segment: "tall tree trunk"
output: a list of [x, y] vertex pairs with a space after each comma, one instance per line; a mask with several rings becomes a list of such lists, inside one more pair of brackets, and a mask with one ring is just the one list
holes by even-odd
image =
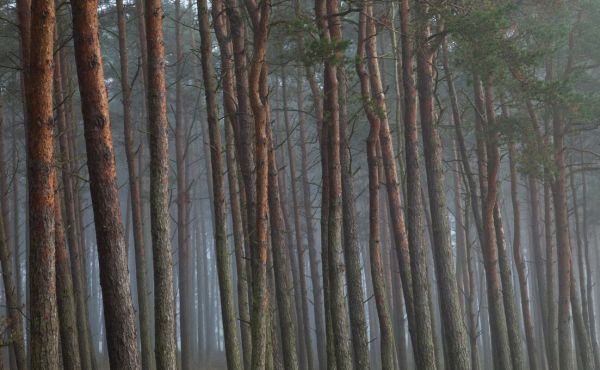
[[347, 89], [346, 85], [345, 68], [339, 66], [337, 73], [340, 84], [340, 122], [341, 150], [340, 154], [343, 198], [342, 202], [343, 216], [343, 232], [344, 252], [348, 293], [348, 303], [351, 308], [349, 312], [355, 365], [357, 369], [370, 370], [368, 359], [368, 347], [367, 324], [364, 306], [365, 294], [363, 290], [360, 257], [360, 251], [357, 238], [356, 220], [357, 216], [353, 178], [353, 172], [350, 145], [350, 134], [348, 130], [348, 121], [346, 111]]
[[[317, 254], [313, 221], [312, 200], [310, 187], [307, 141], [305, 122], [303, 119], [299, 119], [300, 142], [301, 156], [301, 167], [303, 202], [303, 208], [306, 228], [307, 240], [307, 247], [309, 254], [309, 260], [310, 276], [313, 294], [313, 300], [315, 327], [317, 347], [318, 362], [320, 369], [325, 367], [325, 329], [323, 309], [323, 292], [321, 282], [319, 278], [318, 258]], [[317, 95], [313, 90], [313, 96], [314, 106], [317, 117], [317, 131], [322, 127], [323, 118], [322, 102], [317, 88]], [[299, 88], [299, 100], [302, 93], [300, 86]], [[301, 104], [299, 104], [299, 110], [302, 111]], [[298, 83], [301, 87], [300, 77]]]
[[157, 369], [175, 369], [177, 353], [176, 340], [175, 299], [173, 281], [173, 273], [172, 250], [170, 239], [170, 223], [168, 206], [169, 166], [168, 130], [165, 76], [165, 54], [163, 36], [163, 11], [160, 0], [146, 0], [145, 7], [148, 61], [148, 81], [147, 90], [150, 143], [150, 208], [153, 252], [155, 309], [155, 345], [156, 365]]
[[513, 213], [513, 252], [518, 274], [523, 318], [524, 322], [529, 361], [529, 368], [532, 370], [538, 369], [536, 343], [534, 323], [530, 306], [530, 299], [529, 290], [527, 282], [527, 274], [525, 260], [521, 248], [521, 229], [520, 206], [518, 188], [518, 179], [516, 165], [516, 150], [515, 146], [512, 142], [509, 146], [510, 173], [511, 185], [511, 194]]
[[[9, 202], [5, 180], [2, 180], [4, 184], [2, 191], [2, 214], [0, 216], [0, 228], [2, 228], [2, 235], [0, 235], [0, 261], [2, 269], [2, 280], [4, 287], [5, 300], [10, 324], [9, 327], [12, 343], [10, 347], [10, 356], [19, 370], [27, 368], [27, 361], [23, 331], [23, 321], [21, 315], [21, 306], [19, 296], [18, 284], [15, 285], [15, 278], [19, 279], [20, 273], [13, 274], [14, 263], [13, 256], [9, 242], [9, 229], [8, 204]], [[5, 128], [2, 101], [0, 101], [0, 174], [3, 179], [7, 178], [4, 156], [4, 134]], [[13, 217], [18, 217], [16, 206]], [[15, 192], [19, 184], [15, 182], [14, 190]], [[14, 240], [15, 252], [18, 240]], [[13, 231], [18, 235], [18, 229]], [[18, 270], [19, 264], [16, 265]]]
[[179, 274], [178, 278], [179, 294], [181, 353], [181, 365], [183, 369], [191, 369], [193, 359], [192, 336], [193, 323], [192, 314], [191, 274], [188, 223], [187, 217], [188, 213], [188, 187], [186, 165], [187, 142], [186, 138], [187, 128], [184, 109], [183, 78], [184, 57], [183, 52], [183, 37], [181, 29], [182, 16], [181, 11], [181, 0], [176, 0], [175, 5], [175, 29], [176, 47], [175, 100], [175, 135], [177, 184], [177, 225], [178, 259]]
[[141, 185], [138, 164], [134, 142], [133, 124], [131, 114], [131, 88], [129, 83], [126, 23], [126, 18], [123, 0], [117, 0], [117, 12], [118, 18], [121, 86], [123, 98], [123, 120], [125, 144], [125, 150], [127, 162], [133, 231], [137, 294], [137, 299], [139, 314], [139, 325], [141, 340], [141, 364], [143, 369], [153, 370], [154, 366], [153, 345], [152, 347], [149, 295], [146, 270], [145, 244], [144, 239]]
[[[559, 369], [558, 335], [557, 308], [555, 291], [556, 287], [555, 273], [556, 267], [556, 246], [554, 237], [553, 214], [550, 179], [547, 173], [544, 183], [544, 222], [546, 253], [545, 275], [546, 287], [546, 295], [547, 301], [543, 303], [547, 306], [547, 327], [546, 340], [548, 361], [549, 369], [554, 370]], [[545, 169], [546, 173], [549, 170]]]
[[[297, 180], [295, 154], [293, 143], [291, 139], [292, 132], [289, 126], [287, 103], [287, 86], [285, 74], [282, 77], [282, 97], [284, 105], [284, 120], [287, 137], [287, 146], [292, 194], [292, 205], [294, 212], [294, 233], [296, 246], [298, 271], [298, 278], [300, 286], [301, 312], [303, 313], [299, 316], [303, 322], [298, 322], [298, 326], [302, 325], [302, 335], [304, 342], [304, 348], [306, 352], [306, 369], [313, 370], [314, 364], [310, 323], [309, 319], [308, 296], [305, 274], [305, 259], [304, 255], [305, 251], [304, 246], [303, 233], [301, 223], [300, 209]], [[303, 111], [303, 101], [301, 84], [301, 80], [298, 79], [298, 120], [303, 123], [304, 118]]]
[[497, 199], [497, 178], [500, 165], [499, 153], [495, 141], [496, 137], [487, 139], [488, 149], [484, 144], [484, 129], [486, 112], [484, 96], [479, 78], [475, 76], [474, 88], [475, 92], [478, 166], [480, 174], [480, 191], [482, 199], [482, 224], [484, 239], [482, 246], [483, 255], [487, 286], [487, 299], [493, 351], [494, 363], [504, 369], [511, 369], [512, 365], [503, 296], [497, 244], [496, 231], [494, 221], [494, 211]]
[[64, 51], [60, 57], [60, 63], [55, 65], [55, 95], [58, 101], [63, 102], [58, 108], [58, 134], [62, 167], [62, 180], [66, 220], [66, 228], [71, 266], [71, 270], [77, 314], [77, 325], [79, 340], [81, 365], [83, 369], [92, 369], [94, 365], [92, 349], [92, 337], [88, 312], [87, 297], [87, 287], [85, 283], [84, 253], [79, 234], [77, 199], [75, 192], [73, 178], [75, 174], [69, 131], [71, 127], [71, 101], [65, 90], [68, 86], [67, 78], [65, 74], [68, 70]]
[[[327, 132], [327, 158], [329, 185], [328, 192], [327, 245], [330, 304], [335, 350], [336, 366], [341, 369], [352, 369], [351, 337], [349, 331], [348, 308], [344, 293], [345, 278], [344, 273], [345, 266], [343, 258], [342, 234], [342, 224], [343, 220], [340, 148], [340, 124], [339, 83], [337, 75], [337, 61], [342, 60], [341, 52], [337, 51], [334, 55], [327, 56], [324, 61], [324, 110], [328, 113], [324, 122]], [[339, 13], [339, 1], [330, 1], [316, 0], [315, 5], [317, 21], [324, 42], [338, 42], [342, 41], [341, 20]]]
[[600, 366], [600, 351], [597, 338], [596, 329], [596, 325], [594, 308], [595, 308], [594, 302], [592, 270], [591, 267], [591, 258], [589, 252], [590, 246], [588, 236], [588, 223], [587, 200], [587, 188], [585, 170], [582, 174], [582, 222], [583, 240], [585, 251], [585, 258], [586, 268], [588, 272], [587, 277], [586, 286], [588, 298], [589, 329], [593, 347], [595, 360], [597, 366]]
[[433, 86], [433, 73], [432, 66], [435, 52], [427, 42], [429, 38], [428, 13], [428, 9], [417, 1], [418, 28], [417, 33], [417, 62], [419, 103], [430, 203], [431, 223], [433, 234], [433, 252], [435, 268], [441, 305], [445, 306], [442, 312], [444, 326], [443, 331], [448, 352], [449, 367], [456, 369], [470, 369], [470, 357], [466, 331], [461, 315], [458, 289], [452, 255], [452, 249], [445, 191], [442, 150], [438, 129], [434, 121]]
[[96, 233], [107, 336], [107, 343], [111, 367], [136, 369], [140, 367], [137, 345], [135, 318], [131, 297], [126, 246], [121, 218], [116, 173], [116, 167], [112, 139], [112, 129], [109, 115], [107, 91], [104, 81], [104, 75], [98, 31], [97, 2], [76, 1], [72, 3], [73, 28], [79, 87], [82, 103], [88, 167]]
[[[29, 352], [31, 369], [56, 370], [59, 366], [59, 335], [56, 292], [54, 198], [56, 177], [54, 168], [53, 109], [52, 95], [53, 87], [53, 53], [55, 25], [54, 0], [33, 0], [31, 4], [30, 59], [25, 62], [26, 77], [25, 82], [27, 113], [27, 124], [26, 133], [27, 145], [29, 213], [29, 282], [30, 348]], [[6, 267], [11, 264], [10, 258], [6, 257]], [[3, 276], [13, 276], [6, 269]], [[0, 234], [0, 240], [5, 241], [5, 236]], [[13, 292], [15, 287], [9, 287]], [[10, 306], [19, 304], [15, 302]], [[26, 365], [22, 363], [24, 369]]]
[[234, 127], [239, 124], [237, 112], [238, 102], [235, 89], [235, 69], [232, 44], [230, 38], [231, 33], [226, 15], [224, 1], [217, 0], [212, 2], [212, 11], [213, 23], [220, 48], [224, 108], [226, 117], [225, 124], [227, 167], [235, 250], [237, 273], [237, 282], [238, 304], [240, 320], [244, 368], [248, 369], [251, 356], [251, 336], [248, 276], [247, 258], [245, 246], [248, 241], [244, 234], [244, 219], [241, 209], [240, 192], [238, 172], [238, 160], [236, 153]]
[[57, 191], [55, 206], [55, 234], [56, 256], [56, 275], [58, 312], [60, 328], [60, 338], [62, 353], [63, 368], [67, 370], [77, 370], [82, 368], [80, 358], [76, 313], [74, 297], [70, 258], [67, 250], [64, 226], [62, 222], [62, 213], [60, 203], [60, 198]]
[[297, 348], [295, 314], [292, 290], [293, 290], [289, 249], [286, 242], [286, 232], [283, 211], [281, 205], [282, 201], [279, 190], [277, 165], [273, 149], [274, 145], [270, 127], [267, 127], [267, 137], [269, 141], [269, 217], [271, 228], [271, 236], [274, 272], [275, 278], [275, 286], [281, 335], [281, 341], [283, 356], [283, 363], [286, 369], [294, 370], [299, 368]]
[[267, 261], [269, 253], [269, 224], [268, 213], [269, 209], [268, 178], [268, 159], [269, 143], [268, 136], [269, 114], [266, 100], [267, 92], [262, 90], [266, 76], [266, 54], [271, 8], [271, 1], [265, 1], [258, 4], [251, 0], [246, 0], [246, 6], [252, 18], [254, 29], [254, 53], [249, 75], [249, 95], [254, 121], [256, 188], [256, 202], [255, 225], [256, 244], [252, 247], [253, 279], [252, 341], [252, 370], [258, 370], [264, 368], [266, 363], [267, 336], [268, 338], [267, 324], [269, 301]]
[[[369, 245], [371, 272], [373, 287], [378, 314], [381, 338], [380, 340], [382, 369], [393, 369], [397, 367], [395, 363], [395, 344], [391, 319], [384, 281], [383, 266], [383, 259], [380, 238], [381, 234], [379, 221], [380, 217], [379, 204], [379, 183], [380, 161], [378, 150], [381, 120], [370, 104], [371, 99], [378, 97], [372, 97], [371, 86], [378, 86], [378, 81], [373, 82], [373, 80], [380, 77], [378, 66], [373, 66], [371, 61], [377, 63], [376, 54], [376, 31], [370, 4], [365, 4], [360, 14], [356, 66], [361, 84], [361, 92], [364, 109], [370, 124], [370, 129], [367, 141], [367, 151], [369, 179]], [[370, 77], [365, 66], [365, 61], [369, 61]], [[382, 93], [380, 90], [375, 93]]]
[[565, 126], [564, 118], [558, 108], [554, 108], [552, 121], [554, 160], [556, 168], [556, 174], [551, 185], [554, 206], [558, 269], [558, 295], [559, 299], [558, 310], [558, 337], [559, 363], [561, 370], [573, 369], [575, 365], [572, 340], [571, 305], [571, 249], [569, 233], [566, 186], [566, 177], [564, 136]]
[[224, 183], [221, 136], [218, 125], [217, 88], [216, 78], [211, 53], [211, 47], [210, 27], [206, 0], [199, 0], [197, 4], [200, 26], [202, 69], [207, 110], [207, 118], [210, 141], [210, 147], [213, 188], [214, 226], [218, 276], [227, 363], [229, 369], [242, 369], [241, 351], [237, 331], [234, 297], [232, 282], [231, 269], [227, 244], [227, 226]]

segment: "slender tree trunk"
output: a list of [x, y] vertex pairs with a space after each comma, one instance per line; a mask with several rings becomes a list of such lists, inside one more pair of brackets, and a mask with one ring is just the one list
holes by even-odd
[[[300, 119], [298, 124], [300, 132], [301, 165], [303, 200], [303, 206], [307, 237], [307, 246], [309, 254], [309, 263], [311, 283], [313, 292], [313, 301], [318, 362], [320, 368], [325, 368], [326, 363], [325, 354], [325, 329], [323, 309], [323, 290], [319, 276], [318, 261], [315, 238], [315, 233], [313, 224], [312, 201], [310, 189], [310, 181], [308, 173], [309, 166], [308, 163], [307, 138], [304, 120]], [[318, 89], [315, 84], [311, 84], [315, 89], [311, 89], [313, 94], [314, 108], [316, 112], [317, 120], [317, 131], [323, 126], [323, 114], [322, 103]], [[302, 112], [301, 104], [298, 111]], [[298, 95], [301, 96], [301, 90]]]
[[68, 254], [60, 204], [60, 199], [57, 193], [55, 205], [55, 222], [56, 268], [57, 278], [56, 276], [57, 292], [58, 312], [60, 327], [60, 338], [62, 353], [63, 368], [67, 370], [74, 370], [81, 369], [76, 313], [71, 272], [71, 268], [70, 259]]
[[[284, 113], [285, 117], [284, 121], [287, 137], [287, 146], [292, 194], [292, 205], [294, 212], [294, 233], [296, 246], [298, 271], [298, 278], [300, 286], [301, 314], [299, 317], [303, 322], [298, 322], [298, 326], [302, 325], [302, 336], [304, 340], [304, 348], [306, 352], [306, 369], [312, 370], [314, 366], [311, 332], [309, 319], [308, 296], [305, 274], [305, 254], [302, 228], [301, 224], [300, 207], [298, 196], [296, 168], [294, 147], [291, 138], [292, 132], [289, 125], [287, 102], [286, 76], [282, 75], [282, 96], [284, 107]], [[298, 120], [303, 122], [304, 118], [303, 111], [303, 101], [300, 78], [298, 81], [299, 85], [298, 100]]]
[[441, 142], [434, 118], [433, 89], [433, 72], [432, 68], [434, 53], [427, 41], [429, 37], [429, 28], [427, 22], [428, 9], [417, 1], [417, 14], [419, 26], [417, 36], [417, 62], [419, 103], [430, 204], [431, 222], [434, 246], [433, 251], [435, 268], [441, 304], [445, 307], [442, 311], [445, 342], [448, 347], [448, 366], [454, 369], [471, 369], [470, 358], [466, 329], [462, 320], [457, 284], [452, 255], [452, 250], [445, 192]]
[[249, 368], [249, 361], [251, 357], [251, 336], [250, 315], [247, 259], [245, 245], [248, 241], [244, 234], [244, 220], [241, 209], [240, 200], [241, 195], [238, 178], [238, 165], [235, 146], [234, 127], [238, 124], [236, 91], [235, 90], [235, 69], [233, 57], [233, 52], [228, 21], [226, 17], [224, 4], [222, 0], [217, 0], [212, 2], [212, 14], [215, 31], [220, 46], [223, 95], [223, 99], [226, 117], [225, 122], [226, 142], [227, 168], [233, 228], [237, 273], [238, 308], [239, 308], [243, 356], [245, 368]]
[[558, 273], [558, 295], [559, 299], [558, 310], [558, 335], [559, 365], [562, 370], [573, 369], [575, 365], [571, 331], [572, 331], [571, 314], [571, 280], [571, 249], [569, 233], [566, 186], [566, 177], [564, 137], [565, 126], [564, 117], [556, 107], [552, 118], [553, 132], [553, 138], [554, 160], [556, 168], [556, 174], [551, 185], [554, 206], [557, 249]]
[[165, 78], [165, 56], [163, 36], [163, 11], [160, 0], [146, 0], [145, 8], [148, 60], [148, 81], [147, 90], [150, 143], [150, 205], [153, 252], [155, 307], [155, 345], [156, 365], [157, 369], [174, 369], [176, 365], [177, 350], [175, 340], [176, 340], [175, 299], [173, 283], [173, 273], [172, 250], [170, 241], [168, 199], [169, 160], [168, 151], [168, 131]]
[[[477, 142], [477, 151], [480, 176], [480, 185], [482, 200], [482, 224], [484, 239], [482, 247], [487, 286], [487, 297], [494, 363], [504, 369], [512, 369], [512, 364], [502, 289], [502, 283], [500, 271], [496, 233], [494, 222], [494, 210], [497, 199], [497, 177], [500, 165], [499, 152], [493, 138], [488, 139], [489, 148], [484, 147], [483, 126], [485, 122], [485, 102], [480, 79], [475, 75], [474, 91], [475, 90]], [[489, 152], [486, 163], [486, 148]]]
[[557, 308], [555, 291], [556, 287], [555, 273], [556, 257], [556, 249], [554, 235], [553, 210], [549, 176], [547, 173], [544, 183], [544, 212], [546, 255], [546, 263], [545, 267], [546, 295], [547, 301], [543, 303], [547, 306], [547, 324], [548, 332], [546, 333], [547, 339], [546, 343], [547, 347], [548, 365], [551, 370], [559, 369], [558, 335]]
[[[2, 228], [2, 235], [0, 235], [0, 261], [2, 269], [2, 277], [4, 288], [5, 300], [10, 323], [9, 327], [12, 343], [9, 350], [15, 364], [19, 370], [27, 368], [27, 361], [23, 331], [23, 322], [21, 314], [21, 307], [18, 290], [14, 280], [19, 278], [20, 274], [13, 274], [14, 260], [9, 243], [8, 206], [9, 200], [6, 191], [6, 169], [4, 157], [4, 134], [5, 128], [2, 105], [2, 101], [0, 101], [0, 175], [2, 176], [4, 185], [2, 189], [2, 215], [0, 215], [0, 228]], [[16, 246], [19, 240], [14, 240], [15, 252], [16, 253]], [[15, 213], [12, 217], [17, 217], [17, 208], [14, 208]], [[17, 189], [19, 183], [15, 183], [14, 189]], [[13, 231], [18, 235], [18, 229]]]
[[[370, 130], [367, 142], [367, 153], [369, 173], [369, 245], [371, 272], [376, 305], [379, 319], [381, 355], [382, 369], [393, 369], [397, 367], [395, 361], [395, 344], [391, 319], [384, 281], [383, 266], [383, 259], [380, 238], [381, 234], [379, 222], [380, 217], [379, 206], [379, 186], [380, 158], [378, 152], [378, 148], [381, 120], [370, 104], [372, 97], [371, 86], [378, 86], [379, 81], [372, 81], [379, 77], [378, 66], [374, 66], [371, 61], [377, 63], [376, 54], [376, 34], [371, 5], [366, 3], [360, 15], [356, 67], [361, 83], [361, 91], [364, 109], [370, 124]], [[365, 66], [365, 60], [369, 61], [370, 77]], [[380, 90], [374, 93], [382, 93]]]
[[69, 97], [64, 94], [67, 83], [65, 73], [67, 69], [64, 51], [60, 57], [60, 63], [55, 63], [56, 70], [55, 77], [55, 95], [58, 101], [63, 102], [58, 108], [58, 134], [62, 167], [62, 182], [65, 208], [67, 237], [70, 257], [72, 278], [77, 314], [77, 325], [79, 340], [81, 365], [83, 369], [93, 369], [92, 341], [88, 311], [87, 298], [87, 288], [85, 282], [85, 272], [83, 258], [84, 253], [82, 248], [81, 239], [78, 234], [79, 229], [78, 224], [75, 193], [73, 179], [74, 174], [73, 157], [69, 136], [70, 120], [71, 116], [70, 111], [71, 107]]
[[107, 343], [111, 367], [136, 369], [140, 367], [137, 343], [134, 312], [131, 297], [126, 246], [121, 218], [116, 175], [116, 167], [112, 141], [112, 130], [109, 115], [107, 90], [104, 81], [104, 76], [98, 31], [97, 2], [74, 1], [72, 5], [73, 19], [73, 32], [75, 36], [75, 47], [79, 87], [82, 103], [90, 185], [96, 233], [107, 336]]
[[510, 143], [509, 148], [510, 174], [511, 182], [511, 194], [513, 213], [513, 252], [519, 280], [523, 318], [524, 322], [529, 361], [529, 368], [532, 370], [538, 370], [535, 332], [534, 324], [530, 307], [530, 299], [529, 290], [527, 282], [527, 274], [525, 262], [521, 249], [521, 229], [520, 206], [518, 190], [518, 179], [516, 167], [516, 150], [514, 144]]
[[586, 181], [585, 170], [582, 174], [582, 219], [583, 239], [585, 251], [585, 258], [586, 268], [588, 272], [587, 277], [586, 286], [588, 298], [589, 329], [593, 347], [596, 365], [600, 365], [600, 352], [596, 332], [596, 325], [594, 307], [593, 281], [592, 274], [593, 272], [591, 268], [591, 258], [589, 252], [590, 247], [588, 237], [587, 187]]
[[337, 73], [340, 84], [340, 123], [341, 151], [340, 155], [343, 198], [342, 202], [343, 216], [343, 232], [344, 252], [348, 293], [348, 303], [351, 308], [349, 312], [355, 365], [357, 369], [370, 370], [368, 358], [368, 342], [366, 317], [364, 308], [365, 292], [363, 291], [360, 258], [360, 251], [357, 238], [356, 220], [357, 216], [353, 178], [353, 172], [350, 148], [350, 136], [346, 111], [347, 89], [346, 85], [345, 68], [339, 67]]
[[271, 6], [270, 0], [257, 4], [251, 0], [246, 0], [246, 6], [252, 18], [254, 29], [254, 53], [249, 75], [249, 95], [250, 103], [254, 117], [254, 124], [256, 179], [256, 211], [255, 216], [256, 226], [255, 230], [256, 242], [252, 249], [253, 273], [252, 351], [252, 370], [263, 369], [266, 365], [268, 334], [267, 325], [269, 301], [267, 261], [269, 253], [269, 226], [268, 213], [269, 209], [268, 178], [268, 153], [269, 145], [268, 134], [269, 116], [267, 98], [267, 92], [263, 89], [266, 77], [266, 54]]
[[237, 335], [237, 330], [231, 271], [227, 241], [227, 225], [225, 199], [221, 137], [218, 125], [217, 89], [215, 72], [212, 60], [210, 30], [206, 0], [198, 0], [198, 14], [200, 25], [202, 68], [207, 110], [207, 118], [210, 141], [210, 147], [213, 187], [214, 226], [215, 234], [215, 247], [216, 253], [222, 316], [227, 361], [229, 369], [242, 369], [241, 349]]
[[286, 241], [287, 230], [285, 228], [284, 217], [281, 205], [282, 200], [280, 196], [277, 165], [273, 149], [274, 145], [270, 127], [268, 127], [269, 153], [269, 209], [274, 273], [275, 277], [275, 286], [281, 334], [281, 340], [283, 355], [283, 363], [286, 369], [299, 369], [297, 347], [295, 315], [292, 290], [294, 289], [292, 284], [291, 267], [289, 251]]
[[175, 7], [176, 69], [175, 76], [175, 135], [177, 184], [177, 228], [179, 277], [178, 276], [179, 296], [181, 352], [181, 365], [183, 369], [191, 369], [193, 360], [192, 335], [193, 323], [192, 316], [191, 289], [190, 252], [187, 214], [188, 210], [188, 189], [186, 163], [187, 142], [186, 137], [187, 126], [184, 114], [183, 75], [184, 58], [183, 51], [183, 37], [181, 29], [182, 16], [181, 11], [181, 0], [176, 0]]
[[141, 340], [141, 364], [143, 369], [154, 369], [154, 360], [151, 336], [151, 329], [148, 285], [147, 281], [142, 207], [140, 175], [136, 155], [133, 137], [134, 133], [131, 112], [131, 88], [129, 84], [128, 69], [128, 58], [126, 24], [126, 18], [123, 0], [117, 0], [117, 8], [119, 35], [119, 44], [121, 75], [121, 84], [123, 99], [123, 119], [125, 143], [125, 150], [128, 168], [131, 208], [136, 269], [137, 300], [139, 313], [139, 324]]
[[[345, 278], [344, 273], [345, 266], [343, 258], [342, 231], [343, 214], [342, 203], [343, 194], [342, 190], [340, 148], [340, 124], [339, 83], [337, 75], [337, 60], [342, 60], [339, 50], [335, 55], [327, 57], [324, 61], [324, 110], [328, 112], [324, 122], [327, 132], [327, 158], [329, 185], [328, 190], [327, 245], [330, 304], [335, 350], [336, 366], [341, 369], [353, 369], [352, 361], [351, 340], [349, 328], [348, 308], [344, 293]], [[338, 42], [342, 40], [341, 21], [338, 1], [329, 1], [317, 0], [315, 4], [317, 22], [321, 32], [321, 36], [325, 42]]]

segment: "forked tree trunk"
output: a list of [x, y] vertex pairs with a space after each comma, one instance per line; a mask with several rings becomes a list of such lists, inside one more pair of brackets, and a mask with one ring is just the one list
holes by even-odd
[[177, 353], [176, 342], [175, 297], [174, 292], [172, 250], [170, 239], [170, 222], [168, 206], [169, 188], [169, 162], [167, 109], [165, 77], [165, 55], [163, 33], [163, 11], [160, 0], [145, 0], [145, 6], [146, 28], [148, 60], [148, 81], [147, 90], [150, 149], [150, 207], [153, 253], [155, 308], [155, 352], [157, 369], [175, 369]]
[[231, 268], [227, 243], [227, 226], [224, 183], [221, 138], [218, 123], [217, 90], [216, 77], [211, 54], [211, 47], [210, 27], [206, 0], [198, 0], [198, 14], [200, 26], [202, 69], [207, 110], [207, 118], [209, 133], [213, 188], [214, 229], [215, 233], [215, 245], [223, 327], [224, 331], [225, 346], [228, 368], [236, 370], [242, 369], [241, 351], [237, 331], [234, 297]]
[[[370, 124], [370, 130], [367, 142], [367, 150], [369, 181], [369, 246], [371, 273], [374, 293], [378, 314], [381, 339], [380, 338], [381, 364], [383, 369], [393, 369], [397, 367], [397, 362], [395, 356], [395, 343], [389, 307], [389, 299], [387, 295], [383, 270], [383, 259], [380, 239], [381, 233], [379, 220], [381, 215], [379, 209], [380, 200], [379, 195], [379, 185], [380, 160], [378, 149], [381, 121], [380, 117], [370, 104], [373, 98], [370, 86], [378, 86], [378, 82], [373, 82], [373, 79], [379, 78], [378, 67], [372, 66], [373, 61], [377, 64], [376, 53], [376, 33], [375, 24], [372, 18], [372, 7], [365, 3], [359, 19], [359, 30], [357, 52], [356, 67], [361, 83], [361, 92], [364, 109]], [[371, 73], [370, 77], [364, 64], [368, 64]], [[382, 93], [380, 90], [375, 93]]]
[[441, 141], [436, 123], [434, 121], [434, 104], [433, 73], [432, 66], [434, 58], [434, 53], [427, 41], [430, 35], [428, 22], [430, 15], [426, 6], [417, 1], [418, 28], [417, 33], [417, 64], [419, 103], [424, 151], [429, 193], [434, 263], [438, 286], [440, 302], [444, 307], [442, 311], [443, 332], [448, 355], [448, 367], [455, 369], [470, 369], [470, 357], [466, 331], [461, 315], [458, 289], [452, 255], [452, 249], [445, 191], [445, 187]]
[[[233, 49], [230, 34], [229, 23], [226, 17], [224, 1], [220, 0], [215, 0], [212, 4], [213, 25], [220, 48], [224, 109], [225, 107], [225, 124], [227, 168], [235, 250], [237, 273], [237, 282], [238, 304], [240, 320], [243, 356], [246, 370], [249, 366], [249, 361], [251, 357], [251, 335], [248, 274], [247, 255], [245, 246], [248, 241], [244, 233], [244, 219], [241, 206], [241, 197], [238, 174], [238, 159], [236, 153], [234, 126], [239, 124], [237, 113], [238, 101], [235, 88], [235, 69], [233, 57]], [[245, 365], [248, 360], [248, 367]]]
[[109, 115], [107, 91], [105, 84], [98, 30], [97, 1], [73, 1], [72, 5], [75, 52], [84, 123], [84, 128], [89, 176], [98, 251], [108, 350], [111, 367], [136, 369], [140, 368], [135, 321], [135, 315], [132, 302], [128, 269], [127, 252], [122, 223], [116, 174], [116, 167], [112, 139], [112, 129]]
[[[56, 177], [54, 168], [53, 109], [52, 93], [53, 89], [53, 53], [55, 25], [55, 17], [54, 0], [33, 0], [31, 4], [30, 59], [25, 62], [26, 74], [25, 83], [27, 110], [27, 124], [26, 131], [28, 172], [29, 216], [29, 273], [30, 333], [29, 352], [31, 369], [57, 370], [59, 366], [59, 335], [56, 291], [54, 197]], [[4, 235], [0, 235], [0, 240], [5, 240]], [[12, 262], [7, 258], [8, 265]]]
[[[329, 278], [330, 309], [335, 349], [336, 366], [341, 369], [353, 369], [351, 345], [352, 346], [349, 328], [348, 308], [344, 292], [345, 279], [344, 272], [345, 266], [343, 258], [342, 231], [343, 214], [342, 209], [342, 183], [341, 179], [339, 82], [337, 75], [337, 60], [342, 60], [341, 52], [337, 51], [333, 56], [327, 56], [324, 62], [324, 110], [328, 112], [324, 123], [327, 130], [327, 160], [329, 184], [328, 189], [327, 246], [327, 271]], [[340, 1], [330, 1], [316, 0], [315, 5], [317, 22], [324, 42], [338, 42], [342, 40], [340, 8]]]

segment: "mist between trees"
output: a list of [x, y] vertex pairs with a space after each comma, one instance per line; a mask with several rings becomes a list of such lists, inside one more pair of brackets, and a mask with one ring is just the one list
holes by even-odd
[[600, 3], [594, 0], [554, 1], [293, 0], [277, 2], [270, 0], [4, 0], [0, 5], [0, 263], [0, 369], [86, 369], [376, 370], [425, 369], [567, 370], [600, 368], [597, 315], [600, 311], [599, 167]]

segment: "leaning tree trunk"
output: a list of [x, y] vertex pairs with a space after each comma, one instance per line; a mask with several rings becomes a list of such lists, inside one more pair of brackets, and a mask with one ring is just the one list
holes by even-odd
[[[54, 168], [53, 109], [52, 93], [53, 89], [53, 53], [55, 25], [55, 9], [53, 0], [33, 0], [31, 4], [30, 59], [24, 63], [26, 70], [25, 87], [27, 111], [27, 125], [26, 130], [28, 177], [29, 215], [29, 271], [30, 340], [29, 345], [30, 367], [34, 369], [54, 370], [59, 368], [59, 335], [56, 291], [54, 197], [56, 176]], [[5, 240], [4, 235], [0, 235], [0, 240]], [[9, 271], [3, 271], [7, 276]], [[8, 264], [12, 262], [7, 258]], [[22, 363], [24, 369], [26, 365]]]
[[116, 167], [112, 139], [112, 129], [109, 115], [108, 98], [105, 84], [98, 30], [97, 1], [72, 1], [73, 27], [78, 78], [81, 98], [91, 195], [94, 215], [106, 328], [108, 350], [111, 367], [136, 369], [140, 367], [135, 322], [135, 316], [131, 296], [126, 246], [122, 223], [116, 174]]
[[[383, 259], [380, 239], [381, 233], [379, 220], [380, 216], [379, 206], [380, 202], [379, 193], [380, 179], [379, 181], [380, 161], [378, 153], [378, 148], [381, 120], [370, 104], [372, 98], [371, 85], [377, 86], [377, 82], [372, 83], [372, 79], [379, 78], [378, 71], [370, 70], [373, 75], [369, 76], [365, 63], [366, 58], [375, 58], [376, 36], [375, 24], [372, 18], [372, 7], [367, 3], [360, 14], [356, 66], [357, 72], [360, 77], [363, 106], [370, 125], [370, 130], [367, 142], [367, 150], [369, 181], [369, 246], [371, 273], [374, 293], [378, 314], [381, 337], [380, 341], [381, 361], [383, 369], [396, 369], [395, 345], [392, 322], [389, 309], [389, 303], [385, 286], [383, 267]], [[372, 63], [368, 63], [370, 68]]]
[[217, 90], [217, 85], [214, 67], [212, 62], [210, 28], [208, 16], [208, 10], [206, 0], [198, 0], [198, 13], [200, 25], [202, 69], [207, 110], [207, 118], [209, 133], [213, 188], [214, 219], [215, 243], [223, 325], [228, 369], [242, 369], [241, 351], [237, 331], [233, 286], [227, 241], [227, 228], [225, 197], [221, 137], [218, 125]]

